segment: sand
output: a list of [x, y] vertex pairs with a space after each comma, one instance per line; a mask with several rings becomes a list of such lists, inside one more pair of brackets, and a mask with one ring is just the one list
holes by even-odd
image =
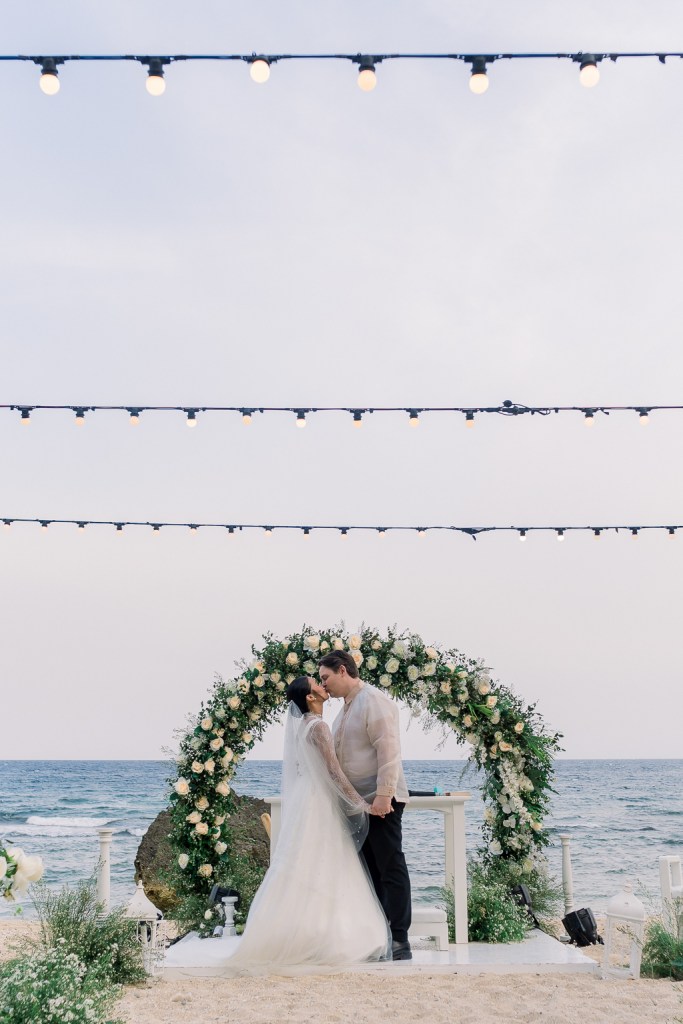
[[[176, 981], [150, 980], [146, 984], [126, 989], [118, 1008], [118, 1015], [131, 1024], [273, 1024], [277, 1022], [328, 1024], [399, 1024], [424, 1021], [430, 1024], [527, 1024], [683, 1024], [683, 984], [666, 981], [603, 981], [598, 976], [550, 974], [530, 975], [421, 975], [392, 978], [358, 974], [320, 977], [223, 980], [215, 979]], [[26, 938], [36, 935], [36, 925], [30, 922], [0, 921], [0, 959], [26, 948]]]

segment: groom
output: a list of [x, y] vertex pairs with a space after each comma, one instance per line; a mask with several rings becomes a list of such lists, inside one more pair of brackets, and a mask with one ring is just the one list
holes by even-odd
[[332, 727], [337, 757], [344, 772], [353, 786], [372, 806], [368, 835], [362, 849], [377, 895], [387, 917], [392, 933], [392, 952], [394, 961], [413, 959], [407, 934], [411, 921], [411, 897], [410, 882], [402, 846], [402, 815], [408, 796], [401, 759], [398, 708], [384, 693], [360, 680], [357, 667], [351, 655], [345, 651], [335, 651], [319, 660], [319, 674], [323, 686], [331, 696], [343, 698], [344, 704]]

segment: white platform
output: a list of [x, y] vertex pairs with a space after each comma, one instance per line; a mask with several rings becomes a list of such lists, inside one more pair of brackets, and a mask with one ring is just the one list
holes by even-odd
[[[466, 945], [450, 945], [448, 950], [414, 949], [412, 961], [364, 964], [341, 970], [330, 969], [329, 973], [382, 973], [386, 974], [483, 973], [507, 974], [518, 973], [599, 973], [599, 966], [575, 947], [558, 941], [535, 928], [523, 942], [507, 944], [470, 943]], [[191, 977], [217, 977], [222, 975], [221, 964], [237, 946], [239, 939], [200, 939], [192, 934], [169, 948], [164, 963], [163, 978], [173, 980]]]

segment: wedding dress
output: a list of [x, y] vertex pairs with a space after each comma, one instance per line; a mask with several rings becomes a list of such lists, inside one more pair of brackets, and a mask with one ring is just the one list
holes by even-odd
[[282, 792], [282, 825], [269, 868], [251, 906], [243, 936], [235, 954], [226, 960], [221, 973], [227, 976], [246, 974], [298, 974], [391, 958], [391, 936], [385, 916], [358, 852], [368, 832], [368, 807], [341, 772], [335, 753], [330, 729], [317, 714], [303, 714], [291, 703], [286, 726]]

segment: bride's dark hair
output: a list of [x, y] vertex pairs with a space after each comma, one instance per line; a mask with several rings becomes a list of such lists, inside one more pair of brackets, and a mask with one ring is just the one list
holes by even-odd
[[311, 692], [311, 687], [309, 677], [302, 676], [295, 679], [288, 687], [286, 691], [286, 696], [288, 700], [295, 704], [302, 714], [306, 714], [309, 710], [306, 698]]

